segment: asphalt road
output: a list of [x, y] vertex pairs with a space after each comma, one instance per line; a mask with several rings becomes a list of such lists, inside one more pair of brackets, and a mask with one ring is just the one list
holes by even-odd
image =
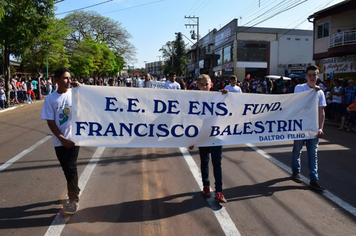
[[[319, 169], [320, 181], [329, 190], [322, 194], [310, 190], [306, 183], [298, 184], [290, 180], [289, 164], [292, 146], [292, 142], [280, 142], [249, 145], [225, 146], [223, 152], [223, 182], [224, 194], [228, 203], [221, 206], [210, 199], [206, 200], [201, 197], [200, 180], [196, 175], [199, 165], [198, 148], [193, 149], [184, 158], [180, 148], [109, 148], [81, 147], [78, 163], [82, 192], [79, 211], [73, 217], [64, 217], [61, 208], [61, 200], [65, 199], [66, 187], [64, 176], [55, 155], [46, 122], [40, 119], [42, 100], [35, 103], [0, 113], [0, 235], [77, 235], [258, 235], [356, 235], [356, 168], [355, 142], [356, 134], [338, 130], [333, 126], [326, 125], [324, 138], [320, 141], [319, 154]], [[302, 157], [302, 172], [304, 180], [308, 182], [308, 172], [306, 155]], [[213, 175], [210, 178], [213, 185]]]

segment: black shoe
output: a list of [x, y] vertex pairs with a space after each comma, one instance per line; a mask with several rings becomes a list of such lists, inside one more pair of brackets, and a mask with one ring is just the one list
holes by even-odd
[[297, 182], [298, 183], [302, 183], [303, 182], [301, 177], [299, 173], [293, 173], [291, 177], [293, 181]]
[[315, 181], [311, 180], [309, 186], [314, 189], [320, 191], [325, 191], [326, 189], [320, 185], [321, 184], [317, 181]]

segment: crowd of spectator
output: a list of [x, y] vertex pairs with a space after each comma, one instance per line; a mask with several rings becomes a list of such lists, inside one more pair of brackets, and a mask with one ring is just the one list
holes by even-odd
[[[327, 101], [327, 107], [325, 108], [326, 120], [340, 125], [340, 130], [344, 130], [351, 131], [355, 123], [356, 112], [352, 105], [355, 101], [356, 88], [353, 80], [340, 78], [332, 80], [327, 79], [323, 82], [318, 78], [317, 85], [324, 91]], [[49, 94], [56, 90], [56, 83], [50, 78], [34, 78], [15, 75], [11, 80], [10, 87], [10, 106], [20, 103], [27, 103], [32, 104], [33, 100], [41, 96]], [[247, 78], [241, 79], [236, 83], [241, 89], [243, 93], [280, 94], [294, 93], [294, 89], [297, 84], [305, 83], [305, 79], [301, 78], [294, 78], [286, 80], [282, 77], [278, 79], [266, 78], [256, 78]], [[109, 81], [113, 81], [113, 85], [131, 87], [145, 87], [147, 80], [154, 81], [166, 82], [167, 80], [164, 76], [156, 77], [147, 74], [141, 77], [139, 75], [132, 77], [127, 76], [123, 77], [113, 77], [75, 78], [78, 82], [88, 85], [105, 86], [109, 85]], [[178, 77], [176, 80], [182, 89], [191, 90], [198, 90], [197, 79], [190, 77]], [[230, 77], [212, 77], [211, 91], [219, 91], [230, 84]], [[0, 78], [0, 110], [5, 109], [6, 98], [4, 82], [3, 78]]]

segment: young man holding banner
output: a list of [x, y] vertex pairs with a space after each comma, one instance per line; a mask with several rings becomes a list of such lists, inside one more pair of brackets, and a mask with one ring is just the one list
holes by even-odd
[[318, 95], [318, 133], [315, 138], [311, 139], [303, 140], [294, 140], [292, 155], [292, 160], [291, 164], [292, 170], [292, 180], [298, 183], [303, 183], [302, 179], [300, 175], [301, 165], [301, 156], [302, 150], [304, 143], [306, 143], [308, 158], [308, 166], [310, 174], [310, 187], [319, 191], [325, 191], [325, 188], [321, 186], [319, 182], [318, 171], [318, 162], [317, 151], [319, 142], [319, 138], [323, 136], [323, 129], [325, 117], [324, 108], [326, 105], [326, 101], [325, 96], [322, 90], [316, 86], [316, 82], [319, 76], [319, 70], [317, 66], [313, 65], [306, 68], [306, 73], [307, 83], [296, 86], [294, 92], [298, 93], [311, 90], [316, 88]]
[[71, 82], [71, 78], [70, 71], [66, 68], [60, 68], [55, 71], [55, 81], [58, 85], [58, 90], [50, 94], [45, 98], [41, 115], [41, 119], [47, 120], [48, 127], [49, 127], [53, 134], [53, 142], [56, 154], [64, 173], [67, 182], [68, 198], [63, 205], [63, 209], [66, 214], [75, 214], [78, 208], [79, 194], [77, 166], [77, 160], [79, 152], [79, 148], [71, 139], [71, 132], [72, 128], [71, 124], [72, 108], [72, 96], [71, 85], [75, 87], [80, 83], [76, 82]]
[[[225, 203], [227, 202], [222, 192], [222, 171], [221, 167], [222, 153], [222, 146], [207, 146], [203, 147], [199, 147], [199, 152], [201, 163], [201, 171], [203, 186], [203, 197], [207, 198], [211, 196], [210, 188], [209, 171], [209, 165], [210, 153], [211, 156], [215, 181], [215, 201], [221, 203]], [[198, 88], [203, 91], [209, 91], [211, 86], [211, 80], [209, 76], [205, 74], [203, 74], [198, 77], [197, 84]], [[192, 145], [189, 149], [193, 149]]]

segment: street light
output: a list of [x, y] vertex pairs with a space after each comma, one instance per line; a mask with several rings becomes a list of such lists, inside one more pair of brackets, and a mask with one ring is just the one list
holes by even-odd
[[145, 64], [145, 73], [147, 73], [146, 68], [146, 62], [148, 61], [143, 61]]

